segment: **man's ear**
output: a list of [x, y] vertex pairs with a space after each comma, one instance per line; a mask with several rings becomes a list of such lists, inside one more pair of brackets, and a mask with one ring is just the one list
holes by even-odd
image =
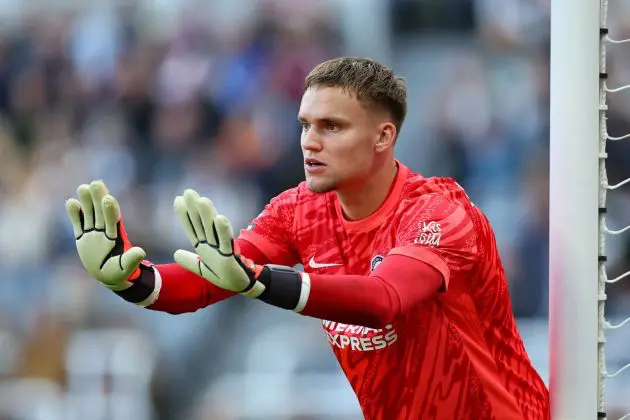
[[397, 135], [397, 129], [395, 125], [391, 122], [387, 122], [380, 125], [379, 137], [375, 145], [375, 151], [379, 153], [384, 151], [388, 149], [394, 145]]

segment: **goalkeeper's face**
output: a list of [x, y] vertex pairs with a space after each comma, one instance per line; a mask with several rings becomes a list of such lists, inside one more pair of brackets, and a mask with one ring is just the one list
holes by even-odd
[[298, 119], [302, 127], [301, 144], [304, 157], [304, 165], [307, 184], [310, 190], [317, 193], [323, 193], [335, 190], [352, 189], [365, 183], [384, 160], [393, 156], [391, 151], [397, 130], [386, 112], [375, 107], [370, 107], [360, 102], [353, 96], [339, 87], [323, 87], [307, 88], [302, 98]]

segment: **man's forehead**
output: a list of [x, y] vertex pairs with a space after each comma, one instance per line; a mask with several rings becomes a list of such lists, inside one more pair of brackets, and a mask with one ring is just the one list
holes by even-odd
[[299, 118], [319, 118], [323, 116], [329, 117], [333, 114], [347, 114], [351, 112], [356, 112], [361, 107], [356, 98], [341, 88], [337, 87], [311, 87], [303, 93], [299, 114]]

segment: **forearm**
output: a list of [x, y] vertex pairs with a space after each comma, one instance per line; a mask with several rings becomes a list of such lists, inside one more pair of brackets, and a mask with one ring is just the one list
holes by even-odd
[[164, 264], [156, 265], [155, 268], [161, 278], [161, 286], [159, 292], [154, 302], [147, 307], [147, 309], [175, 314], [179, 314], [193, 312], [219, 302], [234, 295], [234, 293], [227, 291], [216, 286], [201, 277], [194, 274], [175, 263]]
[[396, 292], [382, 278], [375, 276], [343, 275], [316, 275], [310, 274], [311, 286], [310, 293], [306, 306], [300, 313], [304, 315], [351, 325], [357, 325], [374, 328], [381, 328], [390, 323], [400, 314], [400, 303]]
[[[175, 263], [152, 265], [143, 263], [138, 277], [133, 280], [133, 286], [123, 291], [116, 293], [124, 299], [147, 309], [175, 314], [190, 313], [219, 302], [236, 294], [218, 287], [201, 277], [183, 268]], [[245, 241], [238, 241], [243, 253], [261, 264], [269, 263], [267, 257], [251, 244]]]
[[[307, 316], [354, 325], [381, 328], [392, 322], [407, 310], [436, 295], [444, 283], [443, 275], [429, 265], [406, 256], [394, 255], [388, 257], [371, 276], [349, 275], [321, 275], [301, 273], [282, 273], [268, 282], [266, 290], [258, 299], [273, 305], [293, 310]], [[277, 274], [272, 272], [271, 277]]]

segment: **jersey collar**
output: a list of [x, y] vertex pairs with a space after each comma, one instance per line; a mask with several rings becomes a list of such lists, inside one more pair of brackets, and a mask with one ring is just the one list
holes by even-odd
[[335, 205], [337, 213], [343, 222], [345, 227], [348, 232], [363, 232], [371, 230], [383, 224], [387, 217], [399, 202], [404, 185], [409, 173], [409, 169], [396, 159], [398, 170], [387, 197], [383, 203], [376, 211], [366, 218], [351, 221], [347, 220], [343, 214], [340, 202], [335, 193]]

